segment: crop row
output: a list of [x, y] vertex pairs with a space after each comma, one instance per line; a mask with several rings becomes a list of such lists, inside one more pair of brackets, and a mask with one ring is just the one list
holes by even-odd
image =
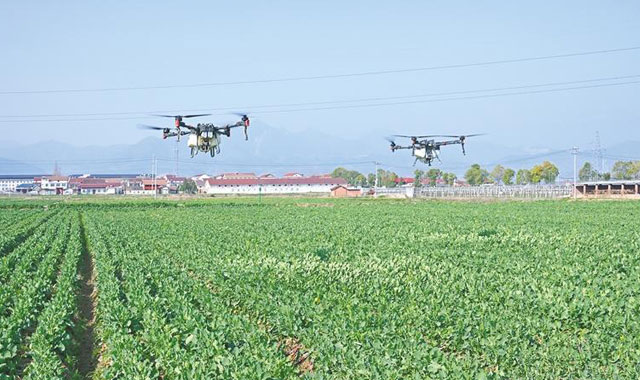
[[[281, 337], [296, 339], [312, 353], [316, 378], [407, 378], [452, 377], [456, 378], [511, 377], [556, 378], [574, 376], [592, 378], [637, 378], [640, 348], [640, 289], [638, 285], [640, 238], [637, 218], [620, 219], [636, 210], [628, 203], [574, 205], [562, 203], [502, 204], [475, 204], [366, 202], [340, 203], [332, 207], [302, 208], [290, 203], [253, 207], [235, 207], [231, 213], [226, 205], [183, 209], [127, 210], [126, 219], [120, 211], [91, 211], [94, 221], [103, 221], [101, 234], [125, 243], [117, 250], [136, 254], [136, 260], [149, 260], [167, 270], [157, 275], [165, 277], [175, 269], [191, 275], [180, 277], [184, 285], [201, 289], [191, 278], [210, 285], [216, 299], [247, 318], [257, 320]], [[563, 214], [571, 214], [575, 220], [567, 221]]]
[[74, 329], [74, 317], [77, 312], [76, 293], [78, 289], [77, 272], [82, 250], [79, 221], [72, 217], [71, 226], [56, 284], [53, 290], [54, 294], [38, 317], [37, 327], [29, 340], [29, 345], [24, 357], [28, 364], [25, 370], [25, 379], [68, 379], [74, 374], [73, 370], [76, 366], [74, 351], [75, 344], [71, 337]]
[[0, 311], [0, 378], [13, 378], [23, 370], [28, 361], [27, 351], [29, 338], [38, 324], [38, 319], [42, 311], [50, 301], [52, 296], [55, 292], [55, 286], [59, 281], [59, 271], [70, 235], [71, 225], [70, 212], [55, 215], [46, 227], [36, 229], [35, 233], [30, 237], [8, 256], [3, 259], [0, 269], [3, 280], [0, 286], [0, 295], [2, 307]]
[[34, 227], [43, 222], [53, 211], [44, 212], [40, 209], [15, 210], [11, 209], [8, 210], [4, 209], [0, 213], [0, 224], [3, 230], [0, 236], [0, 257], [6, 254], [20, 243], [20, 239], [25, 238], [30, 234]]
[[297, 374], [293, 366], [281, 353], [277, 341], [252, 321], [241, 315], [234, 314], [225, 302], [183, 271], [176, 269], [147, 239], [145, 230], [123, 220], [114, 225], [99, 213], [87, 213], [86, 223], [91, 249], [95, 256], [97, 276], [97, 310], [98, 318], [97, 333], [98, 345], [101, 349], [97, 371], [98, 378], [150, 378], [199, 379], [296, 378]]

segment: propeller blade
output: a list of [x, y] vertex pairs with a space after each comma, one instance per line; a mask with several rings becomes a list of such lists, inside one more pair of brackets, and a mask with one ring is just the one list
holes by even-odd
[[170, 115], [158, 114], [154, 114], [154, 116], [170, 118], [189, 118], [206, 116], [210, 116], [212, 114], [207, 114], [209, 113], [205, 114], [200, 114], [180, 115]]
[[465, 137], [465, 138], [469, 137], [473, 137], [478, 136], [486, 135], [486, 133], [481, 133], [479, 134], [473, 134], [461, 136], [459, 137]]
[[137, 125], [139, 129], [144, 129], [159, 130], [163, 130], [166, 128], [154, 126], [142, 124], [139, 124]]

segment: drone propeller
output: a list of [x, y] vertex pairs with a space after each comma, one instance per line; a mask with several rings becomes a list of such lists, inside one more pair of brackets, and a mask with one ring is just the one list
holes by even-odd
[[155, 116], [164, 117], [178, 119], [190, 118], [197, 117], [208, 116], [212, 114], [200, 114], [180, 115], [170, 115], [158, 114], [153, 115]]
[[167, 129], [168, 131], [168, 128], [154, 126], [143, 124], [139, 124], [137, 125], [139, 129], [144, 129], [159, 130], [163, 130]]
[[208, 116], [212, 114], [200, 114], [180, 115], [173, 115], [155, 114], [154, 116], [164, 117], [169, 118], [173, 118], [175, 121], [175, 125], [178, 129], [182, 126], [185, 124], [181, 121], [186, 118], [191, 118], [195, 117]]
[[390, 144], [390, 148], [392, 152], [396, 150], [396, 147], [397, 145], [394, 140], [389, 137], [385, 137], [385, 140], [389, 142]]
[[242, 125], [244, 126], [244, 130], [245, 140], [248, 140], [248, 134], [247, 130], [250, 125], [250, 120], [248, 116], [248, 113], [240, 112], [233, 112], [231, 113], [238, 116], [242, 118], [241, 119]]
[[459, 139], [461, 146], [463, 154], [464, 155], [466, 155], [465, 146], [465, 142], [466, 138], [471, 137], [479, 136], [484, 135], [484, 133], [482, 134], [472, 134], [468, 135], [454, 136]]
[[455, 136], [437, 135], [392, 135], [396, 137], [409, 138], [413, 139], [416, 138], [421, 138], [440, 137], [457, 137]]
[[[154, 126], [142, 124], [138, 124], [138, 128], [142, 129], [161, 130], [163, 133], [163, 139], [166, 139], [168, 136], [170, 132], [170, 130], [169, 128], [165, 128]], [[180, 135], [181, 134], [178, 134], [178, 138]]]

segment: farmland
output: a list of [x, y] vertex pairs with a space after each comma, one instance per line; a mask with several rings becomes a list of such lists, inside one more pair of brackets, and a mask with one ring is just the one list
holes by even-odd
[[637, 202], [571, 202], [561, 201], [481, 203], [390, 200], [254, 199], [167, 201], [0, 201], [0, 378], [193, 379], [374, 379], [607, 378], [636, 379], [640, 376], [640, 206]]

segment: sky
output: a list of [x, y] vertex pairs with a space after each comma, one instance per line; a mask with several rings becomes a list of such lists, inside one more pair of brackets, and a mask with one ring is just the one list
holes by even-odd
[[[356, 140], [364, 135], [488, 133], [482, 141], [529, 150], [592, 146], [598, 130], [604, 146], [640, 139], [639, 83], [542, 93], [351, 108], [291, 111], [301, 107], [259, 107], [297, 103], [337, 101], [377, 97], [396, 97], [640, 75], [640, 50], [635, 50], [514, 63], [311, 80], [127, 91], [14, 93], [24, 91], [162, 86], [334, 75], [472, 63], [625, 48], [640, 46], [640, 1], [515, 1], [275, 1], [139, 1], [117, 2], [95, 1], [1, 1], [0, 43], [3, 58], [0, 62], [0, 142], [22, 144], [54, 140], [82, 146], [135, 143], [153, 133], [135, 128], [138, 123], [169, 125], [170, 121], [149, 116], [154, 111], [228, 109], [251, 113], [254, 120], [292, 132], [312, 131]], [[129, 113], [121, 115], [37, 117], [44, 114]], [[236, 118], [230, 115], [216, 115], [204, 120], [226, 122]], [[444, 99], [450, 95], [418, 99]], [[388, 148], [381, 139], [381, 149]]]

